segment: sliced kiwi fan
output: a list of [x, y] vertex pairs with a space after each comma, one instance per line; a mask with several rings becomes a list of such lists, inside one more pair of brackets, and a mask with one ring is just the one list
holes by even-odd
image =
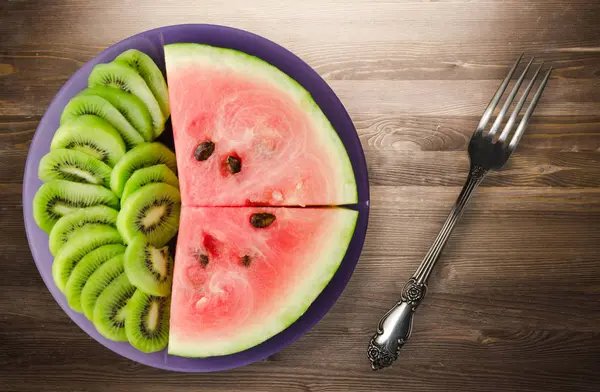
[[154, 140], [162, 133], [169, 115], [168, 93], [164, 75], [149, 56], [137, 50], [129, 50], [117, 56], [112, 63], [96, 65], [89, 76], [88, 87], [73, 98], [65, 107], [48, 153], [40, 161], [38, 176], [44, 183], [33, 198], [33, 214], [37, 225], [49, 235], [49, 249], [54, 258], [52, 273], [55, 284], [65, 295], [71, 309], [84, 314], [105, 338], [116, 341], [126, 341], [139, 350], [147, 353], [163, 350], [168, 342], [170, 298], [174, 260], [166, 244], [176, 235], [179, 223], [180, 197], [175, 155], [169, 148]]

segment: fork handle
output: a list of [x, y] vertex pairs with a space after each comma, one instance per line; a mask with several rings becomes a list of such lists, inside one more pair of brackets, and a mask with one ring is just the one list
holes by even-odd
[[456, 202], [429, 251], [414, 274], [406, 283], [401, 294], [401, 299], [380, 320], [375, 334], [370, 341], [367, 355], [373, 370], [377, 370], [391, 365], [398, 357], [400, 349], [410, 337], [414, 312], [426, 294], [426, 282], [456, 224], [461, 216], [474, 191], [484, 178], [488, 171], [480, 166], [472, 166], [465, 184]]

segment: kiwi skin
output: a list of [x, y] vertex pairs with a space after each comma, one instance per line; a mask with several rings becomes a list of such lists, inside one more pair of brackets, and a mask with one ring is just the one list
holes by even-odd
[[172, 151], [162, 144], [158, 142], [141, 144], [127, 152], [123, 158], [115, 166], [111, 174], [110, 184], [113, 191], [121, 198], [126, 183], [131, 176], [136, 170], [159, 164], [166, 164], [175, 174], [177, 171], [177, 167], [175, 155]]
[[49, 238], [49, 247], [52, 255], [56, 255], [61, 248], [68, 240], [73, 233], [78, 229], [90, 224], [100, 224], [109, 225], [115, 227], [118, 214], [118, 211], [106, 206], [101, 205], [79, 209], [64, 216], [59, 219], [51, 230]]
[[119, 198], [111, 191], [101, 186], [97, 185], [77, 183], [63, 180], [53, 180], [42, 185], [38, 190], [33, 201], [33, 215], [35, 220], [39, 227], [47, 233], [49, 233], [55, 224], [61, 217], [78, 209], [98, 205], [105, 205], [109, 207], [117, 209], [119, 206]]
[[108, 244], [100, 247], [86, 254], [77, 264], [71, 273], [66, 285], [65, 294], [68, 303], [71, 308], [78, 312], [82, 312], [81, 297], [81, 292], [87, 280], [93, 272], [105, 262], [119, 255], [124, 253], [126, 248], [120, 244]]
[[107, 286], [124, 272], [124, 259], [123, 254], [120, 254], [107, 261], [97, 268], [86, 281], [81, 291], [81, 304], [84, 314], [88, 320], [93, 321], [94, 308], [97, 300], [100, 295]]
[[139, 189], [151, 183], [165, 183], [173, 186], [179, 189], [179, 181], [176, 175], [164, 164], [159, 164], [136, 170], [131, 176], [125, 184], [121, 198], [121, 203], [124, 203], [128, 196], [129, 196]]
[[148, 243], [143, 235], [137, 235], [129, 244], [125, 253], [124, 259], [125, 271], [132, 284], [145, 293], [161, 297], [170, 295], [173, 273], [173, 259], [169, 252], [168, 246], [157, 248]]
[[79, 151], [66, 149], [56, 149], [43, 156], [38, 167], [38, 177], [44, 182], [60, 179], [76, 182], [87, 183], [109, 187], [110, 177], [112, 168], [101, 161], [89, 155]]
[[101, 335], [108, 339], [115, 341], [127, 341], [127, 336], [125, 330], [125, 321], [128, 316], [127, 303], [137, 289], [129, 282], [126, 274], [122, 273], [107, 286], [104, 289], [97, 299], [94, 307], [93, 318], [93, 324]]
[[159, 351], [163, 349], [167, 346], [169, 335], [170, 297], [156, 297], [137, 290], [130, 299], [127, 305], [127, 316], [125, 320], [125, 329], [127, 338], [131, 345], [141, 351], [147, 353]]
[[128, 121], [143, 137], [145, 141], [149, 142], [154, 139], [154, 132], [152, 126], [152, 120], [149, 112], [145, 105], [139, 98], [132, 94], [127, 93], [119, 89], [105, 86], [95, 86], [97, 87], [88, 88], [79, 93], [80, 96], [98, 96], [106, 100], [112, 104]]
[[[141, 188], [129, 197], [123, 205], [117, 219], [117, 228], [128, 245], [136, 235], [140, 234], [144, 235], [147, 241], [156, 247], [162, 247], [175, 236], [178, 230], [181, 201], [178, 189], [163, 183], [154, 183]], [[153, 220], [148, 221], [149, 217]]]
[[119, 233], [115, 228], [105, 225], [91, 225], [77, 230], [69, 239], [56, 256], [52, 265], [52, 276], [57, 287], [64, 293], [66, 288], [66, 285], [71, 273], [80, 260], [88, 253], [101, 246], [109, 244], [122, 244], [123, 240]]

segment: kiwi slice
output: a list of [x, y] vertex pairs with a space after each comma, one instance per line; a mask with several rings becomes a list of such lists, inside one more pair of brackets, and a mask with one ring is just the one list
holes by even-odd
[[99, 160], [89, 155], [79, 151], [66, 149], [56, 149], [45, 155], [41, 160], [38, 169], [38, 176], [42, 181], [47, 182], [57, 179], [100, 185], [109, 187], [110, 176], [112, 168]]
[[33, 215], [37, 225], [49, 234], [56, 222], [63, 216], [82, 208], [100, 205], [105, 205], [117, 209], [119, 206], [119, 199], [113, 192], [99, 185], [77, 183], [64, 180], [53, 180], [42, 185], [38, 190], [33, 201]]
[[163, 247], [178, 231], [180, 208], [180, 194], [178, 188], [162, 183], [148, 184], [129, 196], [123, 205], [117, 219], [117, 227], [128, 245], [137, 234], [142, 234], [149, 243], [157, 247]]
[[101, 265], [93, 272], [85, 283], [81, 291], [81, 298], [80, 300], [84, 315], [91, 321], [93, 320], [94, 309], [97, 299], [106, 287], [122, 274], [124, 273], [124, 261], [123, 254], [120, 254], [107, 261]]
[[99, 96], [112, 104], [142, 136], [146, 142], [154, 140], [154, 132], [152, 126], [152, 119], [148, 110], [143, 102], [137, 96], [125, 92], [117, 88], [102, 86], [95, 86], [97, 87], [88, 88], [79, 93], [78, 96]]
[[51, 151], [62, 148], [75, 150], [83, 152], [107, 164], [112, 167], [122, 158], [126, 151], [126, 147], [125, 143], [118, 132], [107, 122], [99, 117], [91, 115], [83, 115], [67, 122], [61, 125], [56, 132], [51, 143]]
[[144, 80], [152, 92], [158, 103], [165, 117], [168, 118], [170, 114], [167, 85], [164, 78], [163, 74], [151, 58], [146, 54], [133, 48], [122, 53], [116, 57], [115, 62], [124, 64], [134, 69]]
[[163, 132], [166, 119], [157, 101], [152, 92], [142, 77], [133, 69], [123, 64], [114, 62], [106, 64], [99, 64], [94, 67], [88, 79], [88, 87], [103, 86], [114, 87], [126, 92], [137, 96], [146, 106], [152, 119], [154, 137], [158, 136]]
[[127, 315], [125, 321], [125, 329], [127, 338], [132, 346], [143, 352], [148, 353], [159, 351], [163, 349], [167, 346], [169, 332], [170, 298], [153, 296], [143, 292], [144, 291], [137, 290], [130, 299], [127, 306]]
[[75, 231], [90, 224], [98, 224], [109, 225], [115, 227], [118, 213], [115, 209], [106, 206], [100, 205], [77, 210], [62, 217], [57, 221], [50, 232], [49, 241], [49, 247], [52, 254], [56, 255], [60, 249], [68, 240]]
[[123, 204], [127, 197], [146, 185], [153, 183], [166, 183], [179, 189], [179, 182], [177, 176], [165, 164], [160, 164], [136, 170], [126, 182], [121, 197], [121, 201]]
[[127, 181], [134, 172], [139, 169], [159, 164], [166, 164], [175, 174], [177, 170], [175, 154], [165, 146], [158, 142], [141, 144], [127, 152], [123, 158], [115, 165], [110, 181], [111, 188], [120, 198], [123, 193], [124, 188]]
[[108, 244], [100, 247], [90, 252], [81, 259], [73, 269], [66, 285], [65, 294], [69, 305], [74, 311], [82, 312], [81, 297], [81, 292], [88, 279], [97, 268], [107, 261], [120, 254], [124, 254], [126, 247], [120, 244]]
[[170, 254], [168, 246], [157, 248], [147, 242], [144, 236], [138, 235], [132, 239], [128, 246], [124, 257], [125, 271], [132, 284], [145, 293], [160, 297], [170, 296], [173, 271], [173, 259]]
[[145, 141], [143, 137], [113, 105], [102, 97], [90, 95], [79, 95], [71, 99], [64, 109], [60, 119], [61, 124], [83, 115], [95, 115], [105, 120], [117, 130], [129, 148]]
[[126, 274], [122, 273], [107, 286], [98, 297], [95, 304], [93, 314], [93, 324], [101, 335], [108, 339], [115, 341], [127, 341], [127, 336], [125, 330], [125, 321], [128, 316], [127, 303], [136, 291], [135, 287], [129, 281]]
[[73, 233], [73, 234], [57, 255], [52, 266], [52, 273], [56, 286], [63, 292], [65, 292], [67, 282], [71, 273], [80, 260], [88, 253], [101, 246], [109, 244], [122, 244], [123, 240], [118, 231], [113, 227], [106, 225], [89, 225], [91, 226], [82, 228]]

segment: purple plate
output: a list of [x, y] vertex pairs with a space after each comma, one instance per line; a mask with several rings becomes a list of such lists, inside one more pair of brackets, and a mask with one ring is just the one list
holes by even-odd
[[[94, 339], [113, 351], [129, 359], [152, 367], [183, 372], [205, 372], [223, 370], [241, 366], [263, 359], [277, 352], [303, 335], [323, 317], [339, 297], [351, 277], [362, 249], [367, 228], [369, 205], [369, 190], [365, 158], [357, 133], [349, 116], [336, 95], [314, 70], [288, 50], [264, 38], [245, 31], [216, 25], [176, 25], [147, 31], [126, 39], [106, 49], [76, 72], [58, 92], [41, 120], [32, 141], [27, 160], [23, 182], [23, 206], [26, 232], [34, 260], [45, 283], [56, 301], [75, 323]], [[119, 54], [128, 49], [134, 48], [149, 54], [164, 72], [163, 45], [177, 42], [195, 42], [239, 50], [258, 57], [274, 65], [295, 79], [310, 92], [343, 141], [351, 160], [358, 186], [359, 203], [349, 207], [359, 211], [358, 223], [346, 254], [340, 267], [328, 285], [308, 309], [303, 316], [285, 330], [259, 345], [239, 353], [225, 356], [205, 358], [186, 358], [168, 355], [166, 350], [150, 354], [142, 353], [126, 343], [113, 342], [103, 338], [83, 315], [70, 309], [64, 296], [54, 284], [51, 272], [53, 258], [48, 248], [48, 235], [37, 226], [32, 215], [32, 200], [41, 183], [37, 176], [37, 170], [40, 160], [49, 150], [51, 140], [59, 124], [60, 115], [64, 107], [71, 98], [86, 87], [89, 73], [96, 64], [110, 62]]]

